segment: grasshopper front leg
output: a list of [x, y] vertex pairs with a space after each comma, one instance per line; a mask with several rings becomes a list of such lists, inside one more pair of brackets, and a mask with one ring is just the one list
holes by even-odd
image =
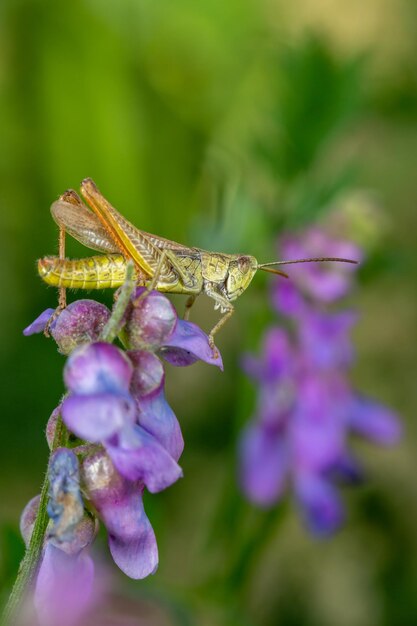
[[219, 354], [214, 344], [214, 336], [224, 325], [234, 313], [234, 308], [230, 301], [219, 291], [214, 283], [206, 283], [204, 291], [210, 297], [215, 300], [216, 304], [215, 308], [220, 308], [224, 314], [212, 329], [209, 334], [209, 343], [215, 357]]

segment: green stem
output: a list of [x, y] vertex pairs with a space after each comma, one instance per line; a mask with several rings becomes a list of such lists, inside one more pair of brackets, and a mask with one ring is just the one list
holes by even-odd
[[[49, 486], [48, 473], [46, 473], [41, 491], [39, 507], [34, 524], [30, 542], [19, 568], [17, 576], [2, 617], [0, 622], [1, 626], [10, 626], [10, 625], [27, 593], [34, 581], [41, 561], [45, 535], [49, 519], [47, 512], [48, 496]], [[57, 448], [65, 445], [68, 438], [68, 432], [62, 421], [62, 417], [59, 415], [57, 420], [53, 443], [50, 454], [52, 455]]]
[[104, 328], [100, 337], [101, 341], [112, 343], [118, 334], [119, 333], [124, 314], [129, 303], [131, 295], [136, 286], [136, 282], [133, 278], [134, 272], [134, 265], [132, 261], [129, 261], [127, 265], [125, 282], [122, 286], [117, 300], [113, 308], [112, 314]]

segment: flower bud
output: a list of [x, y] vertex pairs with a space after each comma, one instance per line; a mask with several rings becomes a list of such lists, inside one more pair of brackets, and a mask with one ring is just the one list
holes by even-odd
[[51, 333], [56, 342], [61, 353], [67, 355], [71, 353], [76, 347], [84, 344], [93, 342], [98, 340], [105, 325], [109, 319], [111, 314], [108, 308], [102, 304], [92, 300], [85, 299], [76, 301], [70, 304], [62, 311], [54, 322], [51, 328]]
[[125, 354], [115, 346], [103, 342], [83, 346], [74, 351], [67, 360], [64, 371], [65, 384], [71, 392], [78, 394], [94, 394], [104, 392], [123, 392], [129, 389], [132, 373], [132, 366]]
[[36, 517], [38, 512], [40, 500], [40, 495], [37, 495], [28, 502], [23, 511], [21, 515], [20, 522], [20, 531], [25, 543], [26, 547], [29, 545]]
[[88, 456], [83, 460], [81, 470], [81, 476], [83, 487], [96, 508], [100, 509], [102, 503], [110, 502], [114, 499], [116, 501], [120, 494], [124, 490], [125, 480], [116, 470], [110, 458], [104, 450], [100, 450]]
[[87, 546], [93, 542], [98, 530], [98, 520], [94, 518], [89, 514], [85, 512], [80, 520], [73, 529], [71, 539], [66, 541], [59, 541], [56, 536], [50, 535], [50, 540], [53, 545], [69, 555], [76, 555]]
[[175, 328], [177, 321], [177, 315], [173, 306], [167, 298], [158, 292], [154, 291], [148, 294], [144, 294], [144, 288], [138, 288], [132, 301], [132, 305], [129, 312], [125, 329], [130, 348], [135, 349], [151, 349], [155, 350], [162, 346], [169, 339]]
[[48, 420], [45, 433], [49, 449], [52, 450], [55, 434], [57, 423], [61, 410], [61, 404], [59, 404], [53, 411]]
[[78, 460], [74, 452], [66, 448], [60, 448], [52, 455], [49, 466], [49, 493], [48, 514], [54, 524], [49, 535], [55, 537], [57, 542], [71, 542], [74, 538], [74, 530], [83, 517], [84, 509], [79, 486], [79, 469]]
[[128, 355], [134, 367], [131, 385], [131, 391], [134, 396], [147, 396], [159, 390], [163, 384], [164, 380], [164, 370], [160, 359], [154, 354], [150, 352], [142, 350], [129, 351]]

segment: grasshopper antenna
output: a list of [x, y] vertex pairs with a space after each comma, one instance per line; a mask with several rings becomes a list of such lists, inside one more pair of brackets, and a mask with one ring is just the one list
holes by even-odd
[[318, 257], [312, 258], [293, 260], [285, 261], [278, 261], [267, 263], [262, 264], [258, 264], [257, 269], [259, 269], [272, 273], [280, 274], [288, 277], [285, 273], [278, 270], [274, 270], [270, 269], [271, 266], [278, 265], [283, 265], [304, 263], [315, 262], [340, 262], [345, 263], [356, 264], [359, 262], [355, 260], [336, 257]]
[[266, 272], [281, 276], [287, 278], [289, 278], [289, 275], [282, 271], [268, 267], [264, 267], [263, 265], [258, 265], [256, 269], [260, 269]]

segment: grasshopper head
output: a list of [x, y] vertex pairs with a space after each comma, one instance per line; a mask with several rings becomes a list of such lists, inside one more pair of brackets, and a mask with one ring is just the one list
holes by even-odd
[[258, 267], [257, 261], [254, 256], [244, 255], [239, 255], [229, 263], [229, 269], [226, 281], [227, 298], [232, 301], [239, 297], [247, 288], [256, 272]]

